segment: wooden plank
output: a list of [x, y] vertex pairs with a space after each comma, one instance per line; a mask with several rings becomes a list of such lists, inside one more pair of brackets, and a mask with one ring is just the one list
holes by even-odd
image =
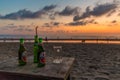
[[39, 76], [37, 77], [41, 78], [39, 77], [44, 78], [42, 77], [47, 78], [51, 79], [50, 78], [58, 80], [60, 79], [61, 80], [66, 80], [70, 73], [70, 71], [74, 61], [74, 58], [63, 57], [63, 59], [62, 63], [58, 64], [53, 63], [53, 60], [55, 60], [51, 57], [47, 57], [46, 60], [46, 66], [41, 68], [39, 68], [38, 69], [37, 64], [33, 63], [33, 57], [31, 56], [32, 57], [28, 57], [28, 60], [27, 65], [23, 66], [19, 67], [21, 66], [18, 66], [17, 58], [10, 59], [7, 61], [2, 62], [4, 63], [0, 63], [1, 67], [0, 65], [0, 75], [2, 75], [1, 73], [5, 74], [3, 76], [6, 74], [9, 75], [7, 74], [11, 73], [11, 75], [16, 75], [17, 73], [18, 77], [20, 76], [24, 76], [24, 75], [28, 77], [29, 79], [29, 76]]
[[62, 78], [58, 78], [46, 76], [40, 76], [42, 75], [37, 76], [28, 74], [22, 74], [18, 73], [4, 72], [5, 71], [2, 72], [1, 70], [0, 75], [0, 79], [3, 80], [65, 80]]

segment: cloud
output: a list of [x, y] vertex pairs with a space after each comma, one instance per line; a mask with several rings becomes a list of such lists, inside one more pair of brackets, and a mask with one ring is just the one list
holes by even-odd
[[89, 5], [86, 9], [86, 13], [85, 11], [81, 16], [78, 15], [74, 16], [73, 20], [75, 21], [89, 17], [90, 17], [91, 13], [90, 14], [90, 9]]
[[78, 7], [73, 7], [67, 6], [61, 11], [55, 11], [50, 14], [49, 17], [51, 20], [55, 20], [56, 16], [67, 16], [78, 15], [79, 14], [81, 9]]
[[29, 26], [25, 25], [18, 25], [18, 28], [14, 29], [14, 31], [26, 31], [30, 32], [34, 30], [32, 29], [30, 29], [32, 28], [28, 25]]
[[29, 32], [33, 31], [33, 29], [24, 27], [18, 26], [19, 27], [12, 30], [16, 31], [20, 31], [18, 32], [25, 31]]
[[7, 25], [0, 28], [3, 30], [14, 29], [18, 27], [12, 23], [11, 24], [7, 24]]
[[117, 8], [117, 4], [114, 3], [110, 4], [106, 3], [106, 4], [99, 5], [92, 10], [94, 11], [91, 11], [91, 14], [94, 16], [100, 16], [109, 12]]
[[58, 22], [53, 22], [51, 23], [55, 26], [59, 26], [60, 23]]
[[6, 28], [17, 28], [17, 26], [13, 26], [15, 25], [11, 26], [6, 26]]
[[22, 28], [17, 28], [19, 29], [14, 29], [14, 31], [19, 31], [20, 32], [25, 30]]
[[31, 19], [36, 18], [40, 18], [44, 15], [48, 15], [49, 12], [55, 8], [56, 8], [56, 5], [49, 5], [51, 6], [46, 6], [42, 9], [35, 12], [29, 11], [31, 10], [25, 10], [27, 9], [20, 10], [16, 12], [8, 14], [4, 16], [0, 16], [0, 19], [12, 19], [13, 20], [20, 19], [33, 18]]
[[81, 9], [78, 7], [73, 7], [67, 6], [61, 11], [55, 11], [51, 12], [50, 16], [49, 14], [49, 19], [54, 20], [56, 19], [56, 16], [70, 16], [74, 15], [72, 16], [77, 15], [79, 14]]
[[108, 13], [110, 12], [112, 12], [111, 13], [110, 16], [113, 12], [110, 11], [116, 10], [114, 9], [116, 9], [118, 5], [114, 2], [112, 3], [100, 4], [94, 7], [93, 10], [92, 9], [91, 11], [89, 6], [87, 7], [85, 12], [81, 15], [78, 15], [74, 16], [73, 20], [75, 21], [83, 19], [88, 18], [91, 16], [93, 16], [98, 17]]
[[59, 15], [66, 16], [74, 15], [78, 15], [80, 12], [80, 8], [78, 7], [73, 8], [69, 6], [66, 6], [60, 13], [59, 11]]
[[120, 13], [117, 15], [120, 16]]
[[11, 26], [15, 24], [13, 23], [9, 24], [7, 24]]
[[28, 18], [32, 18], [33, 13], [31, 11], [24, 9], [23, 10], [19, 10], [18, 12], [8, 14], [4, 16], [0, 17], [2, 19], [21, 19]]
[[7, 26], [0, 27], [1, 30], [12, 30], [17, 28], [17, 26], [13, 25], [14, 26], [10, 25], [12, 26], [8, 25], [5, 25]]
[[58, 6], [56, 5], [51, 5], [49, 6], [45, 6], [42, 10], [48, 11], [52, 10]]
[[82, 21], [78, 21], [80, 22], [71, 22], [65, 25], [76, 26], [81, 26], [86, 25], [86, 22]]
[[113, 10], [109, 12], [107, 16], [108, 17], [112, 15], [112, 14], [116, 12], [116, 10]]
[[10, 24], [9, 24], [0, 28], [2, 30], [7, 30], [20, 31], [18, 32], [25, 31], [30, 32], [34, 30], [30, 27], [32, 26], [26, 25], [16, 25], [12, 23]]
[[25, 31], [26, 31], [30, 32], [34, 30], [32, 29], [26, 28]]
[[51, 23], [47, 23], [43, 24], [43, 27], [55, 27], [53, 26], [60, 27], [58, 26], [63, 23], [58, 22], [49, 22]]
[[85, 20], [73, 22], [66, 23], [56, 22], [44, 23], [42, 27], [58, 27], [62, 25], [65, 26], [82, 26], [86, 25], [90, 23], [94, 24], [98, 24], [98, 22], [97, 22], [93, 19], [89, 20]]
[[54, 11], [51, 11], [57, 7], [57, 5], [51, 5], [49, 6], [45, 6], [43, 9], [33, 13], [33, 18], [40, 18], [44, 15], [46, 15], [51, 16], [49, 15], [53, 14]]
[[112, 21], [110, 22], [112, 23], [116, 23], [118, 21], [114, 20]]
[[50, 6], [46, 6], [40, 10], [39, 10], [35, 12], [33, 12], [29, 10], [25, 9], [19, 10], [19, 11], [7, 14], [5, 16], [1, 16], [0, 14], [0, 19], [9, 19], [13, 20], [22, 19], [29, 19], [42, 18], [43, 16], [47, 16], [50, 18], [48, 19], [55, 20], [56, 15], [62, 16], [66, 16], [77, 15], [80, 13], [80, 8], [79, 7], [75, 7], [73, 8], [69, 6], [67, 6], [61, 11], [57, 11], [53, 10], [58, 6], [56, 5], [48, 5]]
[[51, 24], [48, 23], [44, 23], [42, 27], [52, 27]]
[[81, 21], [71, 22], [64, 25], [75, 26], [82, 26], [86, 25], [90, 23], [94, 24], [98, 24], [98, 22], [97, 22], [93, 19], [91, 20], [85, 20]]

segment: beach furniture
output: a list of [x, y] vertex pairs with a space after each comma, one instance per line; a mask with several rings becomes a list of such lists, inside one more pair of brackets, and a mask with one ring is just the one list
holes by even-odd
[[70, 73], [74, 62], [74, 58], [68, 57], [64, 57], [61, 59], [63, 59], [62, 63], [56, 64], [58, 63], [53, 63], [53, 58], [51, 57], [46, 57], [46, 63], [45, 67], [39, 68], [38, 69], [37, 64], [33, 63], [33, 56], [29, 56], [27, 59], [28, 62], [27, 63], [25, 66], [18, 66], [17, 58], [13, 58], [8, 60], [6, 60], [0, 63], [0, 80], [70, 80]]

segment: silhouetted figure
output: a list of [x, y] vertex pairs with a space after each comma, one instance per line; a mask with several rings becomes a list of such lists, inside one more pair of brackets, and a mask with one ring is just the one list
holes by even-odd
[[82, 40], [82, 43], [85, 43], [85, 40]]
[[47, 43], [48, 41], [48, 39], [46, 35], [45, 40]]

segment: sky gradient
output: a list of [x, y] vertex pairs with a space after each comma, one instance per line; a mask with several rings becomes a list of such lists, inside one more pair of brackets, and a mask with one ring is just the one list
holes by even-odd
[[0, 0], [0, 34], [20, 35], [34, 35], [35, 33], [34, 29], [35, 29], [36, 26], [39, 26], [38, 31], [39, 35], [43, 37], [45, 36], [52, 37], [69, 37], [76, 36], [74, 37], [84, 36], [120, 36], [120, 0], [10, 0]]

